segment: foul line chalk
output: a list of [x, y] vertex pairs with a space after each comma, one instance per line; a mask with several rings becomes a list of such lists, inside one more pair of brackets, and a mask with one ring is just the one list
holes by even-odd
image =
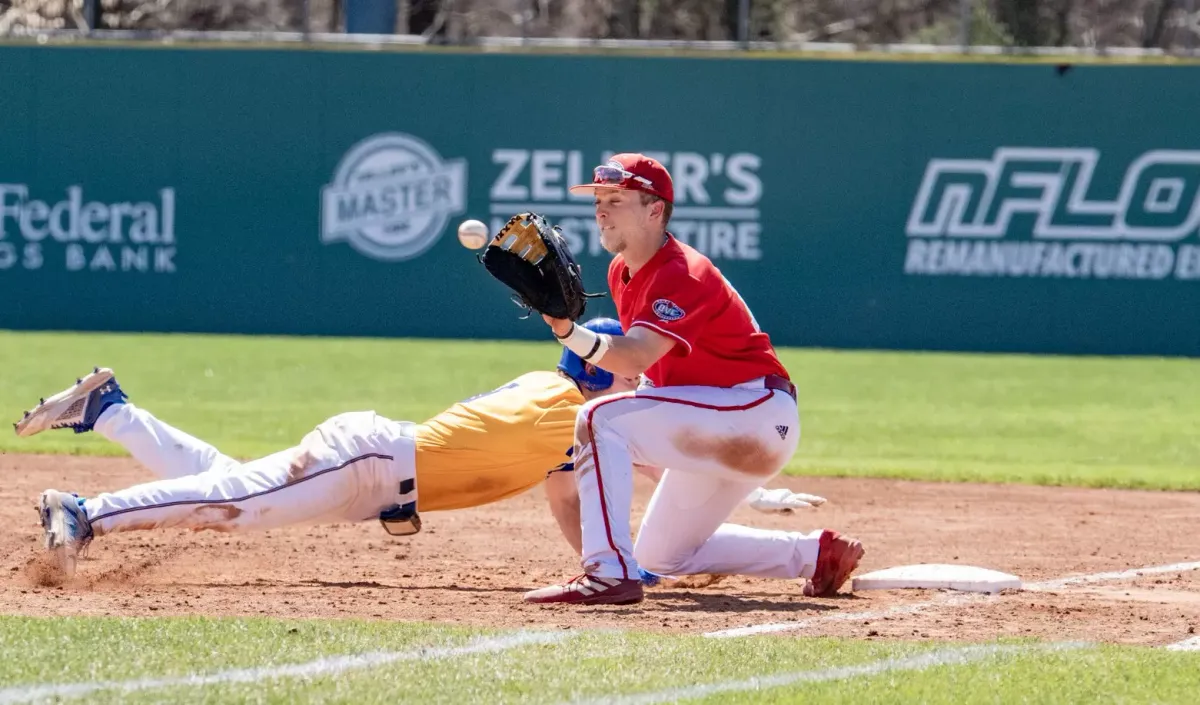
[[793, 622], [771, 623], [708, 632], [701, 635], [710, 638], [735, 638], [760, 634], [799, 630], [820, 624], [832, 622], [866, 620], [917, 613], [933, 607], [942, 607], [964, 603], [973, 599], [981, 599], [982, 595], [973, 593], [968, 595], [947, 595], [931, 601], [891, 607], [883, 610], [845, 613], [838, 612]]
[[1082, 584], [1130, 579], [1145, 575], [1179, 572], [1185, 572], [1200, 569], [1200, 562], [1189, 562], [1137, 568], [1124, 571], [1099, 573], [1088, 575], [1069, 577], [1027, 585], [1025, 589], [1030, 590], [1050, 590]]
[[895, 658], [855, 665], [754, 677], [743, 680], [719, 682], [688, 687], [667, 689], [622, 696], [610, 695], [600, 699], [576, 701], [572, 705], [645, 705], [712, 696], [717, 694], [756, 691], [799, 684], [816, 683], [872, 677], [880, 674], [907, 671], [920, 671], [943, 666], [963, 665], [999, 656], [1080, 648], [1087, 645], [1080, 643], [1065, 643], [1042, 646], [986, 645], [937, 650], [914, 656]]
[[[701, 635], [710, 638], [733, 638], [803, 629], [829, 622], [876, 619], [898, 615], [917, 613], [927, 609], [954, 606], [989, 598], [987, 595], [972, 593], [951, 593], [929, 601], [899, 606], [876, 611], [845, 613], [840, 612], [792, 622], [770, 623], [708, 632]], [[1188, 562], [1144, 567], [1116, 572], [1107, 572], [1063, 578], [1025, 585], [1024, 589], [1033, 591], [1058, 589], [1074, 585], [1130, 579], [1145, 575], [1190, 571], [1200, 569], [1200, 562]]]
[[1200, 636], [1198, 636], [1165, 646], [1166, 650], [1173, 651], [1200, 651]]
[[100, 691], [132, 692], [177, 687], [195, 687], [256, 682], [284, 678], [307, 678], [375, 667], [402, 661], [429, 661], [502, 651], [525, 646], [558, 642], [566, 638], [568, 633], [519, 632], [501, 637], [477, 640], [461, 646], [424, 648], [402, 652], [378, 652], [325, 658], [305, 663], [280, 666], [230, 670], [208, 674], [156, 679], [21, 686], [0, 690], [0, 705], [23, 703], [53, 698], [76, 698]]

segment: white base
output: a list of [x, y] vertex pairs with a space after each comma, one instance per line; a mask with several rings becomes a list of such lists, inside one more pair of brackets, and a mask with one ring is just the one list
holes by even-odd
[[853, 578], [853, 591], [877, 589], [945, 589], [974, 592], [996, 593], [1006, 589], [1020, 589], [1022, 585], [1019, 577], [1001, 572], [974, 566], [943, 564], [916, 564], [890, 568], [866, 574]]

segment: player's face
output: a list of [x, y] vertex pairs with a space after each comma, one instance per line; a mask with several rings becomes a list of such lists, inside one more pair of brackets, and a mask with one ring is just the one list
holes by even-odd
[[639, 192], [611, 189], [596, 189], [594, 203], [597, 223], [600, 231], [600, 243], [610, 254], [618, 254], [624, 251], [632, 238], [649, 229], [652, 225], [651, 214], [652, 204], [643, 205]]

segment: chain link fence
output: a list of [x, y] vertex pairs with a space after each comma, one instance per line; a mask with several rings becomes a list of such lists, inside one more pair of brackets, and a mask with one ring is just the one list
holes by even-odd
[[[890, 51], [929, 51], [935, 48], [971, 51], [1061, 53], [1137, 53], [1191, 55], [1200, 54], [1200, 0], [380, 0], [394, 3], [394, 26], [379, 40], [455, 44], [488, 43], [667, 43], [719, 49], [760, 48], [848, 51], [883, 49]], [[374, 0], [0, 0], [0, 35], [100, 30], [104, 32], [130, 30], [146, 33], [209, 32], [345, 34], [347, 4]]]

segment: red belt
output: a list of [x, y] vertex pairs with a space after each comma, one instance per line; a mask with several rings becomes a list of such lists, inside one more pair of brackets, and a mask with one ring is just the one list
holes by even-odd
[[795, 401], [797, 394], [795, 385], [787, 379], [781, 376], [772, 374], [768, 375], [764, 378], [764, 388], [783, 391], [791, 396]]

